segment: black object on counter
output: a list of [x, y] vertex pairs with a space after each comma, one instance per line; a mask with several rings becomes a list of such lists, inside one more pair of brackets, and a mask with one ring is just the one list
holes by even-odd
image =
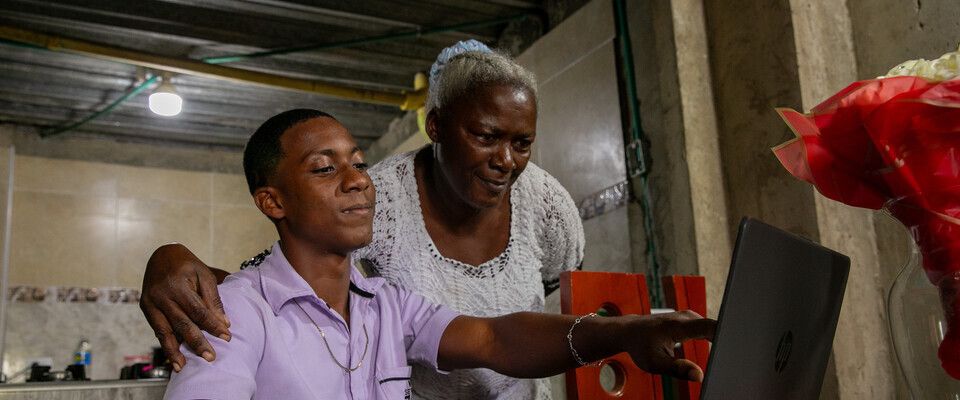
[[123, 380], [134, 379], [168, 379], [170, 376], [170, 370], [163, 366], [156, 366], [146, 363], [136, 363], [132, 365], [123, 367], [121, 370], [119, 379]]
[[161, 347], [152, 347], [152, 359], [151, 364], [154, 366], [165, 366], [169, 367], [169, 361], [166, 355]]
[[27, 380], [27, 382], [42, 382], [48, 380], [49, 373], [52, 367], [48, 366], [41, 366], [37, 364], [33, 364], [31, 367], [30, 376]]
[[[60, 381], [83, 380], [85, 379], [74, 379], [74, 373], [69, 366], [65, 371], [51, 371], [51, 366], [41, 366], [34, 363], [30, 368], [30, 376], [27, 380], [27, 382], [45, 382]], [[83, 374], [83, 368], [78, 371]]]
[[85, 368], [86, 366], [82, 364], [75, 364], [67, 367], [66, 371], [72, 373], [72, 380], [77, 381], [83, 381], [90, 380], [86, 377]]
[[137, 363], [122, 367], [119, 379], [123, 380], [138, 379], [169, 379], [172, 372], [171, 364], [161, 347], [153, 347], [151, 359], [151, 363]]
[[126, 380], [135, 379], [135, 376], [133, 374], [133, 370], [132, 366], [125, 366], [121, 368], [119, 379], [122, 380]]
[[29, 367], [30, 371], [30, 375], [25, 382], [40, 382], [63, 381], [81, 381], [90, 380], [85, 376], [85, 365], [73, 365], [69, 366], [63, 371], [51, 371], [51, 366], [42, 366], [34, 364]]

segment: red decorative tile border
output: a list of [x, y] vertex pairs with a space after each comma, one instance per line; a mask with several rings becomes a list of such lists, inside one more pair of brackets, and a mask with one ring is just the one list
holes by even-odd
[[7, 300], [12, 303], [62, 302], [67, 303], [95, 303], [118, 304], [138, 304], [140, 297], [140, 289], [124, 288], [98, 288], [64, 287], [51, 286], [47, 287], [25, 286], [12, 286], [7, 293]]

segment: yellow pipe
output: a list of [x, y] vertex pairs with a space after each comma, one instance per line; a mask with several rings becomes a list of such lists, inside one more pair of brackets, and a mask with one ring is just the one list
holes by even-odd
[[[428, 143], [432, 142], [426, 132], [426, 114], [425, 105], [426, 95], [421, 100], [420, 107], [416, 109], [417, 117], [417, 123], [419, 132], [426, 141]], [[427, 75], [419, 71], [414, 78], [414, 90], [427, 92], [429, 83]]]
[[154, 69], [215, 79], [331, 96], [354, 101], [398, 106], [405, 110], [413, 110], [423, 106], [426, 96], [426, 88], [420, 88], [412, 92], [396, 93], [384, 91], [357, 89], [314, 81], [294, 78], [209, 64], [192, 60], [172, 58], [105, 45], [54, 36], [7, 26], [0, 26], [0, 38], [43, 47], [50, 50], [72, 53]]
[[407, 93], [404, 103], [400, 105], [401, 109], [406, 110], [415, 110], [424, 107], [427, 95], [428, 83], [427, 77], [424, 73], [418, 72], [414, 78], [414, 92]]

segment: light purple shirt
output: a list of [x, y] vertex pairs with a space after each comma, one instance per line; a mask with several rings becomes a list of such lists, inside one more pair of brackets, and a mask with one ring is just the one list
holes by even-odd
[[[315, 295], [314, 291], [292, 267], [282, 253], [279, 244], [274, 244], [271, 253], [260, 266], [233, 274], [219, 286], [219, 292], [231, 324], [232, 341], [228, 342], [204, 333], [218, 354], [216, 361], [209, 363], [182, 347], [187, 363], [180, 373], [174, 374], [167, 388], [166, 399], [410, 399], [410, 361], [437, 369], [438, 344], [446, 327], [458, 314], [442, 306], [431, 304], [420, 296], [388, 284], [381, 278], [365, 278], [352, 267], [349, 301], [351, 319], [349, 329], [341, 316]], [[362, 361], [360, 368], [349, 374], [334, 362], [316, 326], [323, 329], [332, 352], [342, 365], [354, 367]], [[364, 328], [369, 336], [367, 355], [362, 358], [366, 341]]]

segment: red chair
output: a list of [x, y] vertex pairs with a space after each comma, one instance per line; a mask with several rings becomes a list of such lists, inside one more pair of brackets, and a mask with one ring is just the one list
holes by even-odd
[[[665, 399], [664, 382], [667, 382], [666, 399], [699, 399], [700, 384], [666, 379], [646, 373], [635, 366], [625, 352], [603, 360], [598, 364], [581, 367], [566, 373], [567, 398], [572, 400], [613, 399]], [[627, 314], [650, 314], [650, 304], [645, 275], [621, 273], [573, 271], [561, 274], [561, 309], [564, 314], [582, 315], [594, 312], [611, 316]], [[680, 310], [690, 309], [702, 315], [706, 313], [705, 281], [702, 276], [673, 276], [662, 279], [668, 307]], [[709, 347], [706, 341], [694, 341], [683, 344], [680, 353], [704, 368], [709, 354]], [[607, 365], [613, 370], [615, 378], [611, 388], [605, 390], [600, 381], [600, 372]]]

